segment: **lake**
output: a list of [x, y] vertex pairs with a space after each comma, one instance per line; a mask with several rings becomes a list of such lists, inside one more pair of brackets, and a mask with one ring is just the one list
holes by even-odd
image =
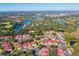
[[22, 20], [22, 23], [24, 24], [20, 24], [16, 23], [15, 26], [14, 24], [15, 28], [14, 30], [16, 31], [22, 28], [23, 26], [23, 25], [31, 23], [30, 22], [30, 20]]

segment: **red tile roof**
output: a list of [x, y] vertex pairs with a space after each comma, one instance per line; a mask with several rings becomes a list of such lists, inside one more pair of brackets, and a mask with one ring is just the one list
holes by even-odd
[[27, 47], [28, 45], [29, 44], [26, 43], [22, 44], [22, 47]]
[[50, 40], [50, 43], [56, 43], [58, 41], [54, 40]]
[[16, 38], [19, 37], [17, 38], [21, 37], [29, 35], [30, 34], [18, 34], [20, 35], [16, 35], [15, 38]]
[[29, 46], [31, 46], [31, 43], [29, 42], [26, 44]]
[[17, 41], [17, 43], [26, 42], [24, 41], [33, 40], [30, 38], [26, 39], [22, 39]]
[[45, 40], [40, 40], [40, 43], [45, 43]]
[[56, 48], [57, 55], [59, 56], [63, 56], [64, 54], [64, 52], [62, 48]]
[[16, 48], [21, 48], [22, 46], [22, 44], [18, 44], [17, 43]]
[[31, 42], [31, 45], [36, 44], [35, 42]]
[[2, 45], [5, 51], [11, 51], [12, 49], [12, 48], [9, 42], [2, 42]]
[[44, 40], [45, 43], [48, 43], [50, 41], [48, 40]]
[[40, 52], [40, 56], [49, 56], [49, 49], [45, 47], [41, 49]]

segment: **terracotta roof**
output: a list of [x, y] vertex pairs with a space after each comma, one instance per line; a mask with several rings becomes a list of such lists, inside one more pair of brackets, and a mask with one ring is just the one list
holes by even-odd
[[37, 44], [35, 42], [31, 42], [31, 46], [33, 44]]
[[40, 50], [40, 55], [43, 56], [49, 56], [49, 49], [45, 47]]
[[50, 43], [56, 43], [58, 41], [54, 40], [50, 40]]
[[29, 44], [26, 43], [22, 44], [22, 47], [27, 47], [28, 45]]
[[16, 48], [21, 48], [22, 46], [22, 44], [18, 44], [17, 43]]
[[45, 43], [45, 40], [40, 40], [40, 43]]
[[9, 42], [2, 42], [2, 45], [5, 51], [11, 51], [12, 49], [12, 48]]
[[26, 44], [29, 46], [31, 46], [31, 43], [29, 42]]
[[59, 56], [63, 56], [64, 54], [64, 52], [62, 48], [56, 48], [57, 55]]
[[22, 39], [17, 41], [17, 43], [19, 43], [24, 42], [28, 40], [33, 40], [30, 38], [26, 39], [28, 38], [24, 39]]
[[30, 35], [28, 34], [20, 34], [18, 35], [14, 36], [16, 37], [20, 37]]
[[47, 42], [48, 44], [49, 40], [44, 40], [46, 44]]

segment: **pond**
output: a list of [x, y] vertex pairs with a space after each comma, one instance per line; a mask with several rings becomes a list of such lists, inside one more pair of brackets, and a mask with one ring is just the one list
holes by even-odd
[[21, 24], [15, 24], [15, 29], [14, 30], [16, 31], [22, 28], [24, 26]]
[[29, 24], [31, 20], [23, 20], [23, 24], [26, 25], [24, 24]]
[[27, 20], [22, 20], [22, 22], [23, 24], [16, 23], [14, 26], [15, 26], [15, 29], [13, 30], [17, 31], [23, 27], [23, 25], [31, 23], [30, 22], [30, 20], [29, 20], [25, 19]]

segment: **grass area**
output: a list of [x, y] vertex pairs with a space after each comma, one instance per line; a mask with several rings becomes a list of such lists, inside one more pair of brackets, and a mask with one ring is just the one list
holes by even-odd
[[[65, 37], [65, 39], [67, 47], [68, 48], [73, 48], [74, 52], [73, 51], [72, 55], [79, 56], [79, 39], [75, 37], [76, 36], [70, 33], [64, 33]], [[69, 44], [70, 40], [72, 40], [76, 41], [76, 42], [73, 47], [71, 47], [70, 42]]]

